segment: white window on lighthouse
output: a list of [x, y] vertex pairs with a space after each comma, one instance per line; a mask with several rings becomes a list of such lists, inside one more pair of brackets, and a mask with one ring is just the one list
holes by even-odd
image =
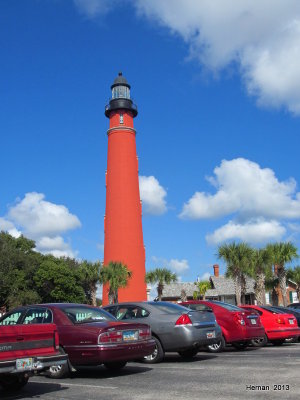
[[124, 122], [123, 114], [121, 112], [120, 117], [120, 124], [123, 124]]

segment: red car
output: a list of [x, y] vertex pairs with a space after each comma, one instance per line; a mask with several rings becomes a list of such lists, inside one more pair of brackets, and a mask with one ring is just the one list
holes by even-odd
[[194, 300], [181, 303], [183, 305], [192, 309], [210, 311], [214, 313], [217, 321], [222, 331], [222, 337], [220, 342], [207, 346], [208, 350], [212, 352], [219, 352], [223, 350], [226, 344], [230, 344], [238, 350], [245, 349], [250, 343], [251, 339], [260, 339], [264, 337], [265, 331], [258, 314], [252, 311], [245, 310], [237, 306], [219, 301], [210, 301]]
[[260, 317], [262, 323], [265, 329], [265, 335], [263, 339], [259, 340], [255, 340], [251, 343], [256, 346], [261, 346], [265, 345], [268, 341], [276, 345], [280, 345], [287, 339], [296, 337], [300, 336], [300, 329], [298, 325], [297, 321], [294, 315], [283, 312], [279, 310], [276, 310], [271, 307], [265, 306], [248, 305], [246, 306], [242, 306], [244, 309], [254, 311], [258, 313]]
[[80, 366], [95, 366], [103, 364], [108, 368], [113, 369], [119, 369], [125, 366], [127, 361], [140, 359], [153, 353], [155, 347], [155, 343], [151, 336], [151, 330], [149, 326], [145, 324], [132, 322], [128, 323], [118, 321], [109, 313], [99, 308], [86, 305], [74, 304], [67, 303], [65, 304], [48, 304], [25, 306], [19, 307], [8, 313], [0, 319], [0, 323], [5, 324], [6, 322], [17, 324], [32, 324], [37, 323], [42, 324], [52, 322], [56, 324], [59, 336], [59, 348], [61, 353], [67, 353], [69, 357], [69, 364], [56, 365], [50, 368], [48, 375], [54, 378], [60, 378], [67, 374], [70, 368]]

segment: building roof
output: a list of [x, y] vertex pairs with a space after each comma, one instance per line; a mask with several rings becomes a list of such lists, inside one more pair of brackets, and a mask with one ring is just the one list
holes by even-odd
[[[209, 297], [225, 295], [235, 295], [234, 281], [230, 278], [225, 278], [227, 277], [221, 275], [220, 277], [212, 276], [210, 278], [214, 289], [209, 289], [206, 293], [206, 297]], [[183, 289], [188, 297], [193, 296], [193, 292], [197, 290], [197, 288], [194, 282], [180, 282], [178, 283], [172, 283], [168, 285], [164, 285], [163, 292], [163, 298], [179, 298]], [[254, 288], [255, 280], [252, 278], [246, 277], [246, 294], [254, 293]]]

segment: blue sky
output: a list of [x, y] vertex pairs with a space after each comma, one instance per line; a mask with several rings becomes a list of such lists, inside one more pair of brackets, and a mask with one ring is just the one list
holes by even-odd
[[[143, 201], [143, 224], [147, 271], [158, 266], [170, 267], [186, 282], [211, 273], [219, 244], [236, 240], [244, 240], [257, 247], [273, 241], [291, 240], [300, 248], [299, 136], [300, 126], [300, 4], [296, 1], [263, 0], [256, 4], [247, 0], [236, 2], [228, 0], [203, 1], [81, 0], [5, 0], [0, 2], [1, 78], [0, 90], [1, 100], [0, 117], [1, 151], [0, 228], [16, 236], [22, 233], [35, 240], [39, 251], [91, 260], [103, 259], [103, 218], [105, 211], [105, 180], [108, 120], [104, 115], [104, 107], [110, 96], [110, 85], [120, 70], [132, 86], [131, 93], [140, 110], [135, 122], [140, 174], [140, 190]], [[222, 274], [225, 266], [220, 262]]]

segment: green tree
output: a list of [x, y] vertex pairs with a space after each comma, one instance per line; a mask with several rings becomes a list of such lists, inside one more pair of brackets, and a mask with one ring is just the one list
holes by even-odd
[[97, 304], [96, 294], [97, 290], [97, 283], [99, 282], [100, 278], [101, 263], [99, 262], [92, 263], [85, 260], [79, 264], [78, 271], [80, 275], [82, 285], [87, 299], [89, 304], [96, 306]]
[[146, 275], [145, 279], [147, 283], [149, 283], [153, 284], [157, 283], [157, 288], [158, 298], [160, 302], [162, 298], [163, 289], [165, 284], [169, 284], [173, 282], [177, 282], [177, 275], [168, 269], [166, 268], [157, 268], [145, 274]]
[[86, 301], [85, 293], [81, 284], [81, 276], [75, 269], [70, 268], [63, 258], [58, 259], [53, 256], [49, 255], [45, 256], [34, 276], [34, 280], [40, 296], [43, 302], [66, 302], [85, 303]]
[[226, 276], [232, 278], [234, 282], [236, 299], [237, 304], [240, 305], [242, 298], [242, 289], [244, 285], [245, 275], [249, 275], [251, 271], [252, 248], [244, 242], [238, 243], [234, 242], [230, 244], [226, 244], [219, 246], [218, 251], [218, 257], [226, 262], [227, 267]]
[[197, 299], [201, 299], [205, 300], [205, 295], [207, 291], [207, 290], [211, 289], [211, 285], [210, 281], [199, 281], [201, 282], [197, 282], [193, 283], [197, 286], [198, 291], [197, 289], [193, 294], [193, 298]]
[[262, 249], [257, 249], [253, 250], [252, 259], [252, 264], [253, 272], [252, 274], [255, 280], [255, 294], [258, 305], [265, 305], [266, 302], [265, 297], [265, 289], [266, 277], [271, 280], [272, 274], [272, 254], [268, 248], [264, 248]]
[[4, 310], [8, 310], [18, 305], [22, 305], [30, 303], [39, 302], [40, 298], [36, 290], [33, 280], [34, 274], [40, 262], [41, 256], [38, 252], [35, 251], [35, 242], [22, 236], [15, 238], [4, 232], [0, 232], [0, 308]]
[[298, 299], [299, 302], [300, 300], [300, 266], [295, 266], [294, 269], [289, 268], [287, 271], [287, 278], [294, 282], [296, 285], [296, 291]]
[[127, 265], [126, 265], [121, 262], [114, 261], [110, 261], [108, 265], [103, 267], [100, 271], [99, 275], [100, 277], [100, 282], [104, 284], [108, 284], [108, 294], [109, 304], [118, 303], [118, 290], [127, 286], [128, 282], [132, 275], [132, 272], [128, 269]]
[[285, 268], [286, 263], [292, 262], [294, 259], [298, 258], [297, 249], [291, 242], [278, 242], [280, 243], [269, 244], [267, 247], [270, 252], [271, 251], [273, 264], [277, 267], [275, 270], [279, 281], [279, 285], [282, 297], [283, 305], [287, 306], [288, 303], [287, 298], [286, 283], [287, 273], [286, 266]]

